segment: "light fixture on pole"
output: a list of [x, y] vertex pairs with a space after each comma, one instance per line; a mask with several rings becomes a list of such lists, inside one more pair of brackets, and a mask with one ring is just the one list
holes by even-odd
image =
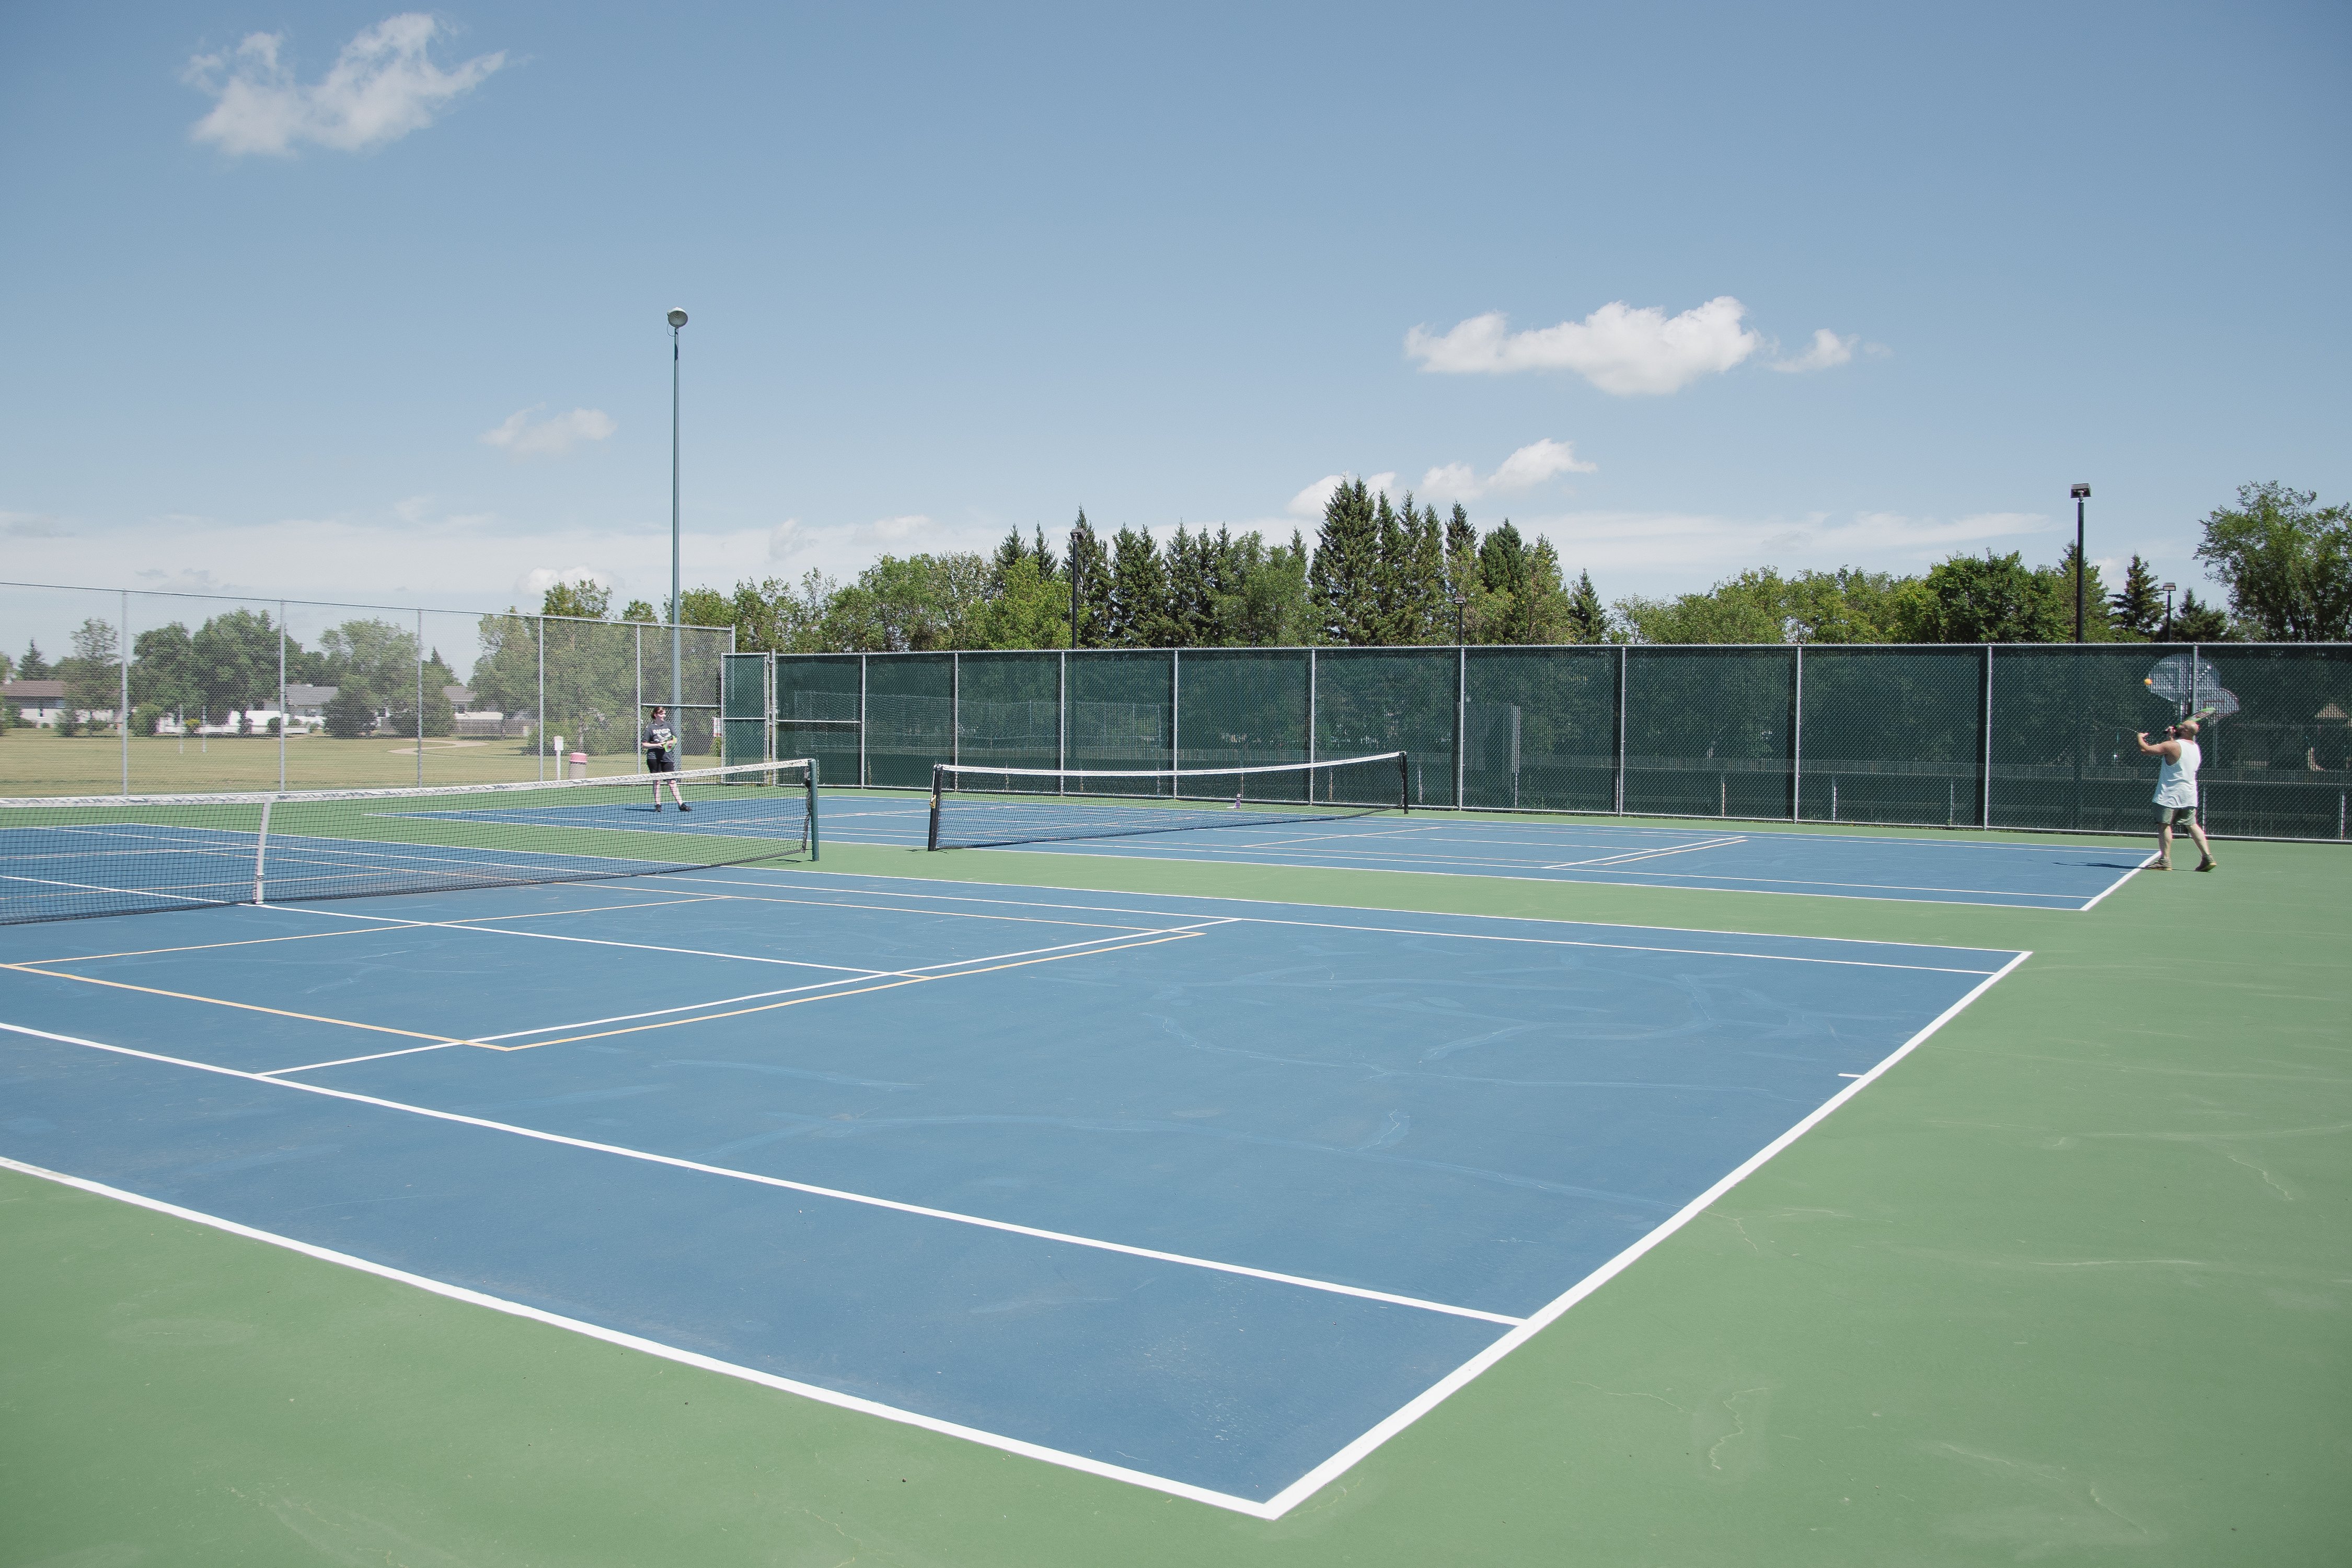
[[2075, 620], [2074, 641], [2079, 644], [2085, 640], [2085, 588], [2087, 567], [2084, 552], [2084, 503], [2091, 494], [2091, 487], [2085, 483], [2076, 483], [2071, 487], [2071, 497], [2077, 502], [2077, 535], [2074, 565], [2075, 587]]
[[2162, 640], [2168, 642], [2172, 640], [2171, 634], [2173, 613], [2172, 596], [2177, 585], [2169, 581], [2160, 584], [2160, 591], [2165, 595], [2165, 616]]
[[688, 321], [688, 312], [675, 307], [667, 311], [667, 320], [673, 331], [672, 509], [672, 589], [669, 606], [672, 635], [670, 721], [674, 727], [682, 726], [682, 654], [679, 521], [679, 360], [678, 331]]

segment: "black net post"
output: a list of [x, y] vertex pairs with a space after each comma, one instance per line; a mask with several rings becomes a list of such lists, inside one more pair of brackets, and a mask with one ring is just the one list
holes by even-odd
[[1399, 773], [1399, 809], [1408, 815], [1411, 808], [1412, 784], [1411, 756], [1409, 752], [1400, 752], [1397, 758]]
[[941, 795], [948, 773], [946, 768], [935, 763], [932, 772], [932, 784], [926, 849], [935, 851], [939, 849], [941, 811]]

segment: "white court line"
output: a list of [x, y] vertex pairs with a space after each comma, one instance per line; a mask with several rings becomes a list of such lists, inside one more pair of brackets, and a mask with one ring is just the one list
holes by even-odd
[[2155, 864], [2158, 857], [2156, 852], [2150, 851], [2139, 864], [2132, 868], [2107, 888], [2080, 906], [2080, 912], [2086, 912], [2109, 895], [2118, 889], [2140, 871]]
[[1745, 837], [1725, 837], [1688, 844], [1659, 847], [1625, 852], [1582, 860], [1546, 865], [1542, 869], [1559, 869], [1576, 868], [1610, 868], [1644, 859], [1727, 847], [1746, 842]]
[[741, 1365], [426, 1277], [92, 1181], [0, 1156], [0, 1167], [404, 1284], [451, 1300], [562, 1329], [608, 1343], [848, 1410], [959, 1438], [1003, 1451], [1266, 1520], [1280, 1517], [1263, 1503], [934, 1417]]
[[[797, 879], [820, 878], [835, 883], [859, 880], [889, 884], [882, 889], [836, 888], [850, 895], [929, 899], [934, 901], [1002, 904], [1015, 908], [1067, 909], [1080, 912], [1137, 915], [1172, 920], [1192, 919], [1185, 911], [1053, 902], [1031, 899], [981, 898], [968, 893], [906, 892], [907, 887], [923, 885], [923, 879], [889, 878], [857, 872], [828, 872], [813, 869], [793, 874]], [[1549, 927], [1570, 926], [1598, 930], [1662, 931], [1680, 935], [1751, 937], [1764, 933], [1623, 921], [1562, 921], [1542, 917], [1462, 913], [1363, 905], [1349, 907], [1363, 914], [1391, 913], [1423, 919], [1436, 918]], [[2008, 958], [2016, 950], [1972, 948], [1964, 944], [1924, 943], [1833, 937], [1790, 937], [1785, 940], [1837, 946], [1907, 947], [1933, 952], [1979, 952]], [[930, 880], [928, 886], [995, 889], [1021, 893], [1048, 892], [1120, 897], [1119, 891], [1060, 885]], [[1172, 897], [1192, 901], [1291, 909], [1328, 907], [1284, 900], [1257, 899], [1233, 895], [1146, 895], [1129, 896]], [[759, 867], [733, 867], [720, 869], [765, 877], [782, 875]], [[1233, 923], [1259, 923], [1268, 917], [1247, 915], [1223, 918]], [[698, 879], [687, 873], [677, 879]]]
[[[1906, 898], [1902, 893], [1979, 894], [1984, 898], [2005, 900], [2063, 900], [2075, 895], [1998, 889], [1905, 888], [1901, 885], [1854, 883], [1811, 883], [1801, 879], [1726, 879], [1717, 881], [1686, 880], [1670, 884], [1675, 890], [1734, 891], [1759, 896], [1822, 897], [1875, 901], [1973, 903], [1969, 899]], [[1122, 858], [1148, 858], [1145, 849], [1157, 849], [1163, 858], [1202, 858], [1201, 851], [1213, 847], [1145, 846], [1112, 850], [1085, 848], [1081, 846], [1107, 840], [1075, 841], [1066, 848], [1049, 844], [1009, 847], [1013, 853], [1069, 853]], [[1244, 846], [1233, 858], [1217, 858], [1213, 864], [1256, 865], [1276, 869], [1300, 869], [1297, 861], [1253, 861], [1239, 858], [1248, 847]], [[1489, 879], [1517, 880], [1557, 886], [1575, 879], [1484, 873]], [[2014, 903], [1990, 906], [2080, 912], [2081, 906], [2044, 903]], [[1831, 892], [1819, 889], [1886, 887], [1885, 892]], [[1681, 877], [1682, 873], [1627, 871], [1628, 877]], [[1359, 858], [1367, 862], [1403, 858], [1368, 853]], [[1771, 882], [1773, 886], [1724, 886], [1734, 881]], [[1377, 863], [1356, 867], [1338, 866], [1330, 868], [1380, 870]], [[1405, 874], [1431, 874], [1417, 866], [1402, 868]]]
[[0, 1021], [0, 1030], [154, 1062], [627, 1159], [912, 1215], [1097, 1250], [1508, 1326], [1517, 1326], [1526, 1320], [1479, 1310], [1222, 1261], [1062, 1232], [698, 1162], [310, 1083], [305, 1083]]
[[994, 966], [1019, 959], [1106, 944], [1133, 944], [1139, 936], [1165, 936], [1189, 933], [1198, 926], [1144, 932], [1130, 931], [1053, 946], [949, 961], [897, 971], [858, 971], [803, 985], [693, 1002], [633, 1013], [454, 1040], [352, 1058], [265, 1070], [260, 1076], [301, 1072], [467, 1046], [488, 1048], [502, 1041], [737, 1005], [847, 985], [868, 980], [920, 980], [958, 978], [951, 971]]
[[1529, 1339], [1685, 1225], [1917, 1047], [1984, 992], [2032, 955], [2021, 952], [1999, 970], [1987, 976], [1889, 1056], [1685, 1205], [1680, 1211], [1529, 1317], [1522, 1325], [1501, 1338], [1271, 1499], [1266, 1505], [1274, 1518], [1281, 1516], [1345, 1472]]
[[[873, 977], [893, 972], [747, 954], [515, 930], [505, 926], [470, 923], [464, 920], [429, 921], [299, 906], [298, 912], [386, 925], [404, 929], [461, 930], [490, 934], [621, 948], [683, 956], [698, 956], [803, 968], [837, 971], [852, 977]], [[485, 919], [550, 918], [569, 911], [549, 911], [543, 916], [479, 917]], [[711, 899], [693, 901], [720, 901]], [[272, 910], [286, 906], [269, 905]]]
[[[1990, 971], [1948, 966], [1755, 952], [1704, 948], [1425, 930], [1403, 927], [1386, 927], [1342, 922], [1282, 919], [1262, 916], [1225, 917], [1216, 923], [1245, 923], [1526, 944], [1670, 953], [1833, 965], [1981, 974]], [[1853, 939], [1796, 938], [1789, 940], [1865, 946], [1920, 947], [1927, 944], [1856, 942]], [[1172, 911], [1126, 910], [1105, 909], [1094, 912], [1174, 915]], [[935, 897], [949, 900], [952, 895], [915, 895], [877, 891], [876, 897]], [[1930, 947], [1929, 951], [2000, 952], [2009, 951]], [[1680, 928], [1622, 927], [1618, 929], [1676, 931]], [[1692, 934], [1745, 935], [1753, 933], [1706, 932]], [[1421, 914], [1425, 918], [1430, 911], [1377, 911]], [[791, 904], [801, 900], [783, 899], [768, 900]], [[1519, 917], [1463, 917], [1507, 920]], [[1019, 905], [1019, 900], [1003, 900]]]

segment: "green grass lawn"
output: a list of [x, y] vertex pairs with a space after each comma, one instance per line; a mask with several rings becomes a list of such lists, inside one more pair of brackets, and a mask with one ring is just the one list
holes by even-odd
[[[134, 737], [129, 742], [130, 788], [136, 795], [275, 790], [279, 784], [279, 743], [274, 736], [196, 738]], [[122, 790], [124, 746], [119, 735], [60, 736], [45, 730], [17, 728], [0, 732], [0, 795], [110, 795]], [[286, 738], [285, 779], [289, 789], [401, 787], [420, 782], [415, 741], [384, 736], [345, 741], [320, 734]], [[426, 784], [528, 781], [541, 776], [541, 763], [521, 738], [472, 740], [429, 738], [424, 742], [422, 778]], [[642, 770], [634, 752], [590, 757], [590, 776], [633, 774]], [[699, 757], [686, 765], [708, 765], [716, 759]], [[551, 758], [545, 774], [556, 773]]]
[[1021, 854], [932, 856], [845, 844], [828, 849], [824, 869], [2028, 949], [2035, 956], [1907, 1059], [1618, 1279], [1286, 1519], [1267, 1524], [680, 1367], [13, 1173], [0, 1183], [0, 1565], [131, 1563], [1217, 1565], [1653, 1564], [2337, 1563], [2352, 1536], [2352, 912], [2346, 851], [2326, 845], [2224, 844], [2219, 876], [2142, 874], [2090, 914]]

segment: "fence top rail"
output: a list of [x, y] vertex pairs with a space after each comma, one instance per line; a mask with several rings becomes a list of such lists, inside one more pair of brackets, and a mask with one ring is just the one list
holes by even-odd
[[2074, 652], [2150, 653], [2194, 647], [2217, 657], [2229, 653], [2270, 650], [2352, 652], [2352, 641], [2273, 642], [2180, 642], [2014, 643], [1824, 643], [1819, 642], [1745, 644], [1666, 643], [1423, 645], [1243, 645], [1181, 647], [878, 651], [842, 650], [776, 652], [776, 659], [814, 659], [940, 658], [955, 652], [968, 658], [1070, 655], [1134, 656], [1147, 654], [1316, 654], [1320, 656], [1416, 653], [1450, 655], [1459, 652], [1501, 656], [1532, 653], [1611, 653], [1621, 647], [1636, 652], [1679, 651], [1860, 653], [1888, 651], [1974, 654], [1985, 649]]
[[151, 598], [191, 599], [245, 605], [273, 604], [315, 608], [367, 610], [565, 622], [596, 626], [630, 626], [732, 634], [733, 626], [681, 623], [618, 621], [591, 617], [550, 615], [510, 607], [499, 610], [316, 600], [265, 592], [237, 595], [136, 587], [106, 587], [0, 579], [0, 588], [137, 595]]

